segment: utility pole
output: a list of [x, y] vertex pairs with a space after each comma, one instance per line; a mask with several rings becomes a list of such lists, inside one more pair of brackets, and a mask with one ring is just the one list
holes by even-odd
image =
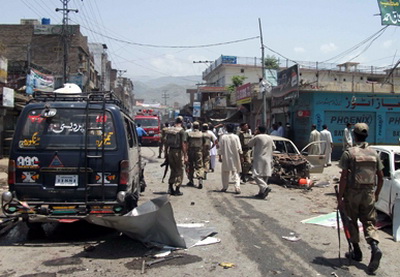
[[68, 18], [68, 13], [72, 11], [76, 13], [78, 13], [78, 9], [68, 9], [68, 4], [71, 0], [60, 0], [63, 5], [63, 8], [56, 8], [55, 11], [57, 12], [62, 11], [63, 13], [62, 37], [64, 51], [63, 62], [63, 83], [67, 83], [68, 81], [68, 71], [67, 73], [68, 65], [68, 59], [69, 43], [69, 39]]
[[169, 94], [166, 93], [166, 90], [164, 90], [162, 96], [162, 97], [164, 100], [164, 106], [167, 106], [167, 99], [169, 98]]
[[[262, 79], [261, 83], [264, 83], [265, 81], [265, 70], [264, 51], [263, 35], [262, 31], [261, 20], [260, 18], [258, 19], [259, 23], [260, 38], [261, 48], [261, 53], [262, 73]], [[267, 117], [266, 108], [267, 110], [266, 103], [266, 90], [264, 85], [260, 85], [260, 88], [262, 88], [262, 98], [263, 104], [262, 102], [263, 107], [262, 120], [262, 125], [266, 126]]]

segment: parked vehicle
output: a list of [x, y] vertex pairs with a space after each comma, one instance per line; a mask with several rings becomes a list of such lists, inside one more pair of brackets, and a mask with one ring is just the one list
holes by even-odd
[[78, 219], [89, 214], [119, 215], [136, 207], [140, 191], [145, 189], [141, 182], [143, 171], [135, 124], [128, 111], [114, 94], [106, 92], [97, 92], [85, 94], [40, 93], [24, 108], [18, 120], [10, 151], [8, 179], [9, 191], [2, 194], [2, 210], [8, 216], [23, 216], [29, 221], [41, 214], [40, 218], [48, 220]]
[[143, 129], [145, 130], [148, 135], [142, 137], [142, 145], [159, 145], [159, 144], [161, 140], [161, 124], [160, 117], [151, 109], [147, 110], [143, 110], [135, 115], [134, 119], [136, 123], [136, 124], [140, 124]]
[[395, 199], [400, 197], [400, 146], [388, 145], [372, 145], [371, 147], [377, 151], [381, 159], [384, 166], [383, 173], [383, 185], [380, 193], [379, 198], [375, 205], [376, 209], [384, 213], [393, 218], [393, 212], [395, 209]]
[[273, 172], [271, 177], [268, 182], [286, 185], [299, 185], [299, 179], [308, 178], [310, 177], [310, 173], [322, 173], [324, 168], [324, 155], [308, 155], [306, 151], [311, 145], [325, 143], [323, 142], [313, 142], [305, 146], [300, 152], [294, 143], [290, 140], [286, 138], [278, 136], [271, 136], [275, 144], [276, 148], [273, 154]]

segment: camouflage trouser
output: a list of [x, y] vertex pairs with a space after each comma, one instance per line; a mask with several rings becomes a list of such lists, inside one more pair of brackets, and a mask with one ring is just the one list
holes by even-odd
[[344, 198], [345, 208], [347, 215], [352, 219], [352, 223], [349, 229], [351, 237], [351, 242], [355, 243], [359, 243], [360, 240], [359, 235], [359, 228], [357, 222], [358, 218], [363, 226], [364, 233], [365, 239], [369, 244], [372, 239], [378, 241], [379, 241], [377, 230], [375, 226], [376, 222], [375, 197], [373, 188], [369, 189], [352, 189], [350, 188], [345, 191]]
[[210, 168], [210, 153], [209, 149], [203, 149], [203, 168], [205, 169], [203, 169], [206, 174]]
[[171, 171], [168, 183], [173, 185], [174, 187], [178, 187], [182, 184], [184, 173], [183, 167], [183, 163], [182, 150], [180, 149], [172, 149], [170, 148], [168, 152], [168, 160], [170, 168], [170, 172]]
[[195, 177], [196, 179], [203, 178], [204, 178], [203, 157], [202, 149], [198, 148], [191, 148], [193, 149], [189, 149], [188, 157], [189, 167], [188, 174], [188, 178], [191, 182]]
[[252, 163], [251, 158], [251, 150], [243, 150], [243, 158], [244, 160], [242, 164], [242, 175], [248, 175], [251, 168]]

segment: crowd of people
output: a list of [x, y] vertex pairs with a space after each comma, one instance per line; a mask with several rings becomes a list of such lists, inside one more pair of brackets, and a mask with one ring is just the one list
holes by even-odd
[[[172, 195], [178, 196], [183, 194], [180, 190], [183, 180], [185, 167], [189, 182], [186, 185], [202, 189], [208, 173], [214, 172], [216, 156], [221, 164], [221, 192], [226, 192], [232, 182], [236, 195], [241, 193], [240, 184], [253, 179], [259, 188], [256, 198], [265, 199], [271, 190], [268, 184], [268, 179], [272, 173], [272, 162], [275, 145], [265, 126], [258, 126], [253, 135], [247, 123], [242, 123], [237, 130], [233, 124], [229, 124], [213, 126], [205, 123], [194, 122], [184, 129], [182, 117], [177, 117], [172, 128], [166, 124], [162, 131], [162, 143], [160, 147], [159, 158], [163, 151], [171, 169], [168, 185], [168, 192]], [[378, 269], [380, 261], [383, 255], [378, 246], [379, 240], [376, 227], [376, 213], [374, 205], [378, 199], [383, 182], [382, 163], [375, 150], [368, 147], [367, 139], [369, 128], [366, 123], [356, 123], [352, 131], [350, 122], [343, 131], [343, 153], [339, 162], [339, 166], [342, 170], [339, 184], [338, 203], [338, 208], [343, 209], [351, 220], [349, 228], [350, 239], [352, 247], [346, 255], [350, 259], [362, 262], [362, 254], [360, 246], [358, 220], [363, 224], [365, 238], [371, 248], [371, 256], [367, 269], [369, 273], [373, 273]], [[322, 144], [316, 144], [309, 150], [309, 154], [325, 154], [325, 166], [330, 166], [333, 143], [332, 137], [327, 125], [322, 125], [322, 131], [318, 131], [316, 125], [311, 125], [310, 142], [322, 142]], [[270, 135], [285, 136], [285, 130], [281, 123], [273, 124]]]
[[[172, 127], [167, 122], [162, 129], [162, 135], [158, 158], [162, 158], [162, 152], [170, 168], [170, 175], [168, 181], [168, 191], [170, 195], [178, 196], [183, 194], [181, 190], [185, 171], [188, 179], [187, 186], [195, 187], [202, 189], [208, 173], [214, 172], [217, 158], [221, 165], [221, 192], [227, 192], [230, 183], [234, 184], [234, 193], [241, 194], [240, 185], [249, 181], [253, 181], [259, 186], [259, 190], [255, 197], [265, 199], [271, 190], [267, 182], [272, 173], [272, 155], [276, 145], [267, 133], [267, 129], [263, 126], [259, 126], [253, 135], [247, 123], [243, 123], [237, 127], [233, 124], [219, 124], [215, 126], [205, 123], [196, 122], [184, 124], [182, 117], [177, 117]], [[282, 135], [285, 134], [281, 123]]]

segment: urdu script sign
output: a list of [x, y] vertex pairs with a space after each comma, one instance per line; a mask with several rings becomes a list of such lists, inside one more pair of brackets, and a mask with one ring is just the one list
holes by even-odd
[[380, 9], [381, 19], [381, 25], [395, 25], [400, 26], [400, 0], [378, 0], [378, 4]]

